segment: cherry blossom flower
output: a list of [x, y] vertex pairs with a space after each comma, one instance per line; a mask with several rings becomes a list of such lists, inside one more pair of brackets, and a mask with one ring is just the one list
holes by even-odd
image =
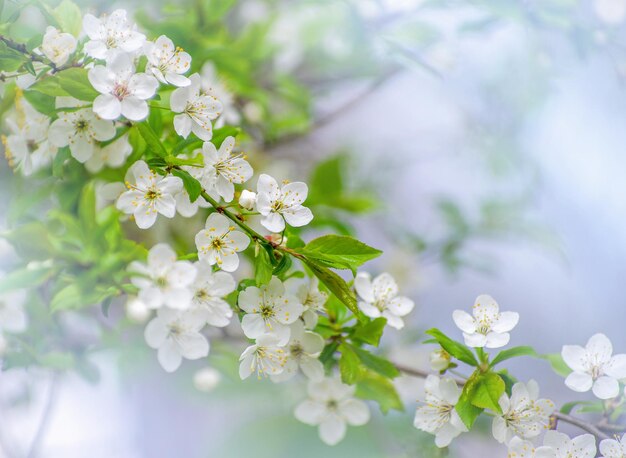
[[473, 307], [473, 316], [461, 310], [455, 310], [453, 313], [453, 319], [455, 323], [463, 332], [465, 344], [471, 347], [476, 347], [499, 348], [506, 345], [510, 339], [509, 333], [517, 324], [519, 320], [519, 314], [515, 312], [500, 312], [499, 307], [495, 300], [489, 295], [480, 295], [477, 298]]
[[323, 338], [318, 334], [305, 330], [304, 326], [300, 321], [296, 321], [291, 326], [291, 336], [285, 348], [286, 363], [284, 367], [284, 371], [279, 375], [271, 376], [272, 381], [277, 382], [282, 382], [291, 379], [297, 372], [299, 367], [310, 380], [321, 380], [324, 376], [324, 367], [322, 363], [318, 358], [324, 348], [325, 342]]
[[222, 110], [222, 106], [219, 100], [212, 96], [201, 93], [201, 82], [199, 74], [194, 74], [189, 77], [190, 85], [186, 87], [182, 87], [173, 91], [170, 98], [170, 105], [171, 109], [174, 113], [178, 113], [174, 118], [174, 127], [176, 132], [185, 139], [192, 132], [201, 139], [205, 141], [211, 140], [212, 136], [212, 126], [211, 121], [217, 118], [220, 114]]
[[311, 278], [302, 280], [297, 278], [292, 278], [286, 281], [285, 285], [287, 289], [298, 298], [303, 305], [304, 309], [301, 317], [306, 329], [313, 329], [317, 324], [319, 313], [325, 311], [324, 306], [328, 298], [328, 293], [319, 290], [319, 281], [316, 276]]
[[[50, 142], [57, 147], [69, 146], [71, 154], [79, 162], [84, 163], [92, 158], [97, 147], [96, 142], [109, 140], [115, 136], [116, 130], [112, 121], [101, 119], [89, 108], [72, 111], [60, 111], [57, 119], [51, 125], [49, 131]], [[56, 102], [57, 108], [76, 108], [82, 105], [81, 101], [68, 97], [57, 97]]]
[[257, 184], [257, 210], [265, 217], [261, 220], [261, 224], [270, 231], [278, 233], [285, 229], [285, 221], [292, 226], [297, 227], [304, 226], [314, 218], [309, 208], [302, 206], [308, 194], [308, 188], [306, 184], [302, 182], [295, 182], [286, 184], [280, 187], [274, 178], [265, 174], [261, 174]]
[[601, 458], [626, 458], [626, 434], [619, 439], [606, 439], [601, 441], [599, 446], [599, 450], [601, 454]]
[[90, 40], [85, 43], [84, 50], [88, 55], [97, 59], [104, 59], [120, 53], [120, 51], [126, 53], [135, 53], [141, 49], [145, 41], [145, 36], [136, 30], [136, 25], [129, 23], [126, 10], [118, 9], [113, 12], [109, 15], [104, 15], [100, 19], [90, 14], [86, 14], [83, 19], [83, 30]]
[[440, 372], [444, 371], [450, 367], [451, 357], [449, 353], [442, 348], [441, 348], [430, 353], [429, 359], [431, 368], [436, 371]]
[[508, 444], [508, 453], [507, 458], [536, 458], [536, 451], [535, 447], [533, 443], [515, 436], [511, 440]]
[[398, 296], [398, 287], [395, 281], [391, 275], [387, 273], [383, 273], [372, 280], [371, 275], [360, 271], [355, 279], [354, 286], [361, 300], [357, 303], [364, 314], [372, 318], [383, 317], [387, 319], [387, 324], [397, 329], [404, 328], [404, 322], [402, 318], [411, 312], [414, 307], [414, 302], [406, 297]]
[[166, 372], [174, 372], [180, 365], [183, 358], [191, 360], [199, 359], [207, 356], [209, 352], [209, 342], [200, 332], [205, 323], [203, 317], [197, 311], [191, 310], [182, 311], [162, 308], [157, 311], [157, 316], [147, 324], [144, 334], [145, 339], [149, 346], [158, 350], [158, 361]]
[[227, 272], [234, 272], [239, 267], [239, 259], [237, 252], [243, 251], [248, 247], [250, 240], [243, 232], [235, 230], [235, 228], [226, 217], [218, 213], [213, 213], [207, 218], [205, 229], [200, 231], [195, 237], [195, 241], [198, 252], [199, 259], [206, 262], [210, 265], [216, 265], [221, 269]]
[[144, 161], [137, 161], [132, 165], [127, 174], [126, 184], [128, 189], [117, 199], [117, 208], [127, 214], [132, 214], [139, 228], [146, 229], [154, 224], [159, 213], [168, 218], [173, 218], [176, 210], [176, 202], [173, 195], [181, 191], [183, 184], [180, 178], [173, 176], [161, 177], [151, 170]]
[[259, 379], [263, 376], [280, 374], [284, 369], [286, 363], [285, 352], [284, 348], [279, 345], [279, 340], [277, 336], [271, 333], [259, 336], [256, 340], [255, 344], [246, 348], [240, 357], [239, 375], [242, 380], [247, 378], [255, 371]]
[[140, 275], [131, 277], [131, 282], [140, 289], [138, 299], [149, 308], [156, 309], [164, 306], [181, 310], [189, 308], [192, 302], [193, 294], [191, 287], [197, 277], [197, 271], [193, 264], [187, 261], [178, 261], [175, 253], [166, 243], [160, 243], [151, 248], [148, 254], [147, 264], [135, 261], [129, 265], [129, 271]]
[[125, 307], [125, 312], [128, 319], [133, 322], [141, 324], [145, 323], [150, 317], [153, 311], [142, 301], [136, 297], [132, 297], [127, 300]]
[[228, 325], [233, 315], [233, 311], [229, 304], [224, 299], [224, 297], [236, 290], [236, 283], [232, 275], [225, 272], [213, 272], [211, 266], [204, 262], [198, 262], [194, 264], [198, 273], [196, 279], [191, 288], [193, 293], [192, 304], [198, 310], [204, 313], [206, 323], [218, 327], [223, 327]]
[[49, 165], [58, 149], [49, 140], [48, 134], [50, 123], [50, 118], [38, 112], [18, 94], [15, 101], [15, 115], [7, 117], [6, 122], [10, 132], [9, 136], [2, 135], [2, 142], [5, 148], [5, 155], [10, 166], [15, 169], [21, 171], [24, 176], [28, 176], [37, 171]]
[[85, 163], [85, 168], [92, 173], [96, 173], [102, 170], [105, 166], [113, 168], [118, 168], [124, 165], [126, 159], [132, 152], [132, 147], [126, 134], [111, 142], [104, 146], [97, 144], [94, 145], [93, 154]]
[[492, 424], [492, 432], [495, 439], [502, 443], [508, 442], [513, 436], [518, 436], [524, 439], [534, 438], [549, 426], [549, 418], [554, 410], [554, 405], [552, 401], [545, 399], [538, 399], [539, 393], [539, 386], [533, 379], [527, 383], [517, 383], [513, 386], [511, 397], [504, 393], [499, 400], [499, 405], [503, 413], [495, 417]]
[[241, 207], [247, 210], [252, 211], [256, 204], [256, 197], [257, 199], [256, 193], [248, 190], [243, 190], [240, 195], [238, 202]]
[[434, 375], [429, 375], [425, 381], [425, 389], [426, 395], [423, 404], [417, 408], [414, 421], [414, 426], [418, 429], [435, 435], [435, 444], [440, 448], [448, 446], [454, 438], [468, 430], [465, 426], [455, 410], [455, 406], [461, 394], [461, 390], [453, 379], [449, 378], [440, 378]]
[[122, 115], [132, 121], [141, 121], [149, 115], [149, 108], [146, 100], [154, 96], [159, 84], [156, 78], [145, 73], [135, 73], [135, 67], [129, 55], [122, 53], [114, 56], [108, 60], [106, 66], [97, 65], [89, 70], [88, 77], [91, 84], [101, 94], [93, 101], [93, 111], [103, 119], [113, 120]]
[[297, 297], [286, 293], [284, 284], [276, 277], [272, 277], [270, 283], [259, 287], [251, 286], [240, 292], [238, 300], [239, 307], [246, 312], [241, 323], [245, 335], [250, 338], [257, 338], [266, 333], [274, 333], [279, 340], [279, 345], [285, 345], [289, 340], [291, 332], [290, 325], [298, 320], [304, 309]]
[[144, 46], [146, 56], [148, 60], [147, 69], [163, 84], [171, 84], [175, 86], [182, 87], [189, 86], [191, 83], [189, 79], [182, 75], [189, 70], [191, 62], [191, 56], [178, 47], [175, 47], [171, 39], [162, 34], [154, 43], [148, 41]]
[[322, 441], [329, 445], [336, 445], [345, 437], [347, 424], [354, 426], [366, 425], [370, 418], [370, 412], [364, 401], [354, 399], [355, 387], [343, 384], [337, 376], [316, 381], [310, 381], [308, 385], [308, 392], [309, 398], [298, 405], [294, 412], [295, 418], [306, 424], [318, 427], [319, 435]]
[[215, 369], [211, 367], [206, 367], [201, 369], [194, 374], [193, 381], [194, 387], [199, 391], [207, 393], [212, 391], [218, 386], [220, 382], [222, 377], [220, 372]]
[[213, 183], [213, 188], [217, 194], [223, 198], [225, 202], [231, 202], [234, 197], [234, 184], [240, 184], [245, 182], [251, 178], [253, 174], [253, 169], [242, 154], [234, 155], [232, 153], [235, 143], [235, 138], [229, 135], [222, 143], [218, 151], [212, 142], [204, 142], [202, 149], [202, 153], [204, 158], [203, 184], [205, 184], [205, 188], [211, 189], [204, 183]]
[[54, 27], [48, 26], [42, 40], [41, 51], [53, 64], [59, 67], [67, 63], [69, 57], [76, 49], [76, 39], [69, 33], [63, 33]]
[[596, 455], [596, 448], [595, 437], [590, 434], [586, 434], [575, 437], [571, 439], [565, 434], [552, 430], [548, 430], [545, 434], [543, 442], [543, 446], [539, 447], [535, 450], [535, 458], [594, 458]]
[[232, 93], [218, 75], [214, 65], [210, 62], [205, 62], [201, 70], [201, 76], [202, 80], [201, 84], [202, 92], [205, 94], [213, 97], [220, 101], [222, 105], [222, 110], [218, 118], [215, 122], [216, 129], [226, 124], [231, 125], [237, 125], [240, 121], [240, 114], [236, 106], [235, 99]]
[[613, 349], [610, 340], [603, 334], [596, 334], [588, 340], [585, 348], [577, 345], [567, 345], [563, 346], [561, 354], [565, 362], [573, 371], [565, 380], [566, 387], [578, 392], [585, 392], [592, 389], [594, 395], [601, 399], [608, 399], [616, 397], [619, 393], [619, 379], [626, 377], [626, 354], [612, 355]]

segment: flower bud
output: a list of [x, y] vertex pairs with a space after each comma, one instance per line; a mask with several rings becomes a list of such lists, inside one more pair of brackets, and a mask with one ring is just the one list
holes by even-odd
[[215, 389], [220, 382], [221, 378], [220, 372], [215, 369], [210, 367], [206, 367], [196, 372], [193, 378], [193, 383], [196, 389], [199, 391], [208, 393]]
[[256, 203], [257, 198], [256, 193], [247, 190], [243, 190], [240, 196], [239, 201], [239, 205], [243, 208], [252, 211]]
[[450, 355], [443, 349], [433, 351], [430, 355], [430, 364], [432, 369], [436, 371], [441, 372], [447, 369], [450, 365]]
[[126, 316], [132, 321], [141, 324], [146, 322], [149, 318], [151, 314], [151, 310], [140, 300], [137, 298], [132, 298], [127, 301], [126, 306]]

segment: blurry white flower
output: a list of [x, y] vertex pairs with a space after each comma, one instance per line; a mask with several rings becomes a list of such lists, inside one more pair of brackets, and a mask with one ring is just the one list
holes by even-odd
[[93, 111], [103, 119], [113, 120], [122, 115], [132, 121], [141, 121], [149, 115], [149, 108], [146, 100], [154, 96], [159, 84], [156, 78], [145, 73], [135, 73], [135, 66], [129, 55], [123, 53], [116, 55], [107, 61], [106, 66], [97, 65], [89, 70], [88, 77], [91, 84], [101, 94], [93, 101]]
[[[96, 145], [96, 141], [104, 141], [109, 140], [115, 136], [116, 130], [112, 121], [101, 119], [89, 108], [72, 111], [62, 111], [58, 113], [58, 119], [51, 124], [49, 131], [50, 142], [57, 147], [69, 146], [71, 154], [79, 162], [84, 163], [92, 158]], [[83, 103], [70, 97], [57, 97], [56, 102], [57, 108], [73, 108], [80, 107]]]
[[318, 358], [324, 348], [325, 342], [323, 338], [318, 334], [305, 330], [304, 326], [301, 321], [296, 321], [291, 326], [291, 336], [285, 348], [285, 353], [286, 361], [283, 373], [271, 377], [272, 381], [277, 382], [282, 382], [291, 379], [297, 372], [299, 367], [306, 376], [312, 380], [321, 380], [324, 376], [324, 367], [322, 363]]
[[241, 207], [247, 210], [252, 211], [256, 204], [256, 193], [248, 190], [243, 190], [240, 195], [238, 202]]
[[504, 346], [509, 342], [510, 338], [509, 332], [516, 326], [519, 320], [519, 314], [515, 312], [500, 312], [499, 307], [495, 300], [489, 295], [480, 295], [477, 298], [473, 307], [473, 317], [464, 311], [456, 310], [453, 313], [453, 319], [455, 323], [463, 332], [465, 344], [471, 347], [477, 347], [498, 348]]
[[138, 297], [133, 297], [128, 299], [126, 303], [125, 308], [126, 315], [128, 319], [136, 323], [142, 324], [146, 322], [150, 317], [152, 312], [150, 308], [142, 301]]
[[316, 325], [319, 317], [318, 313], [326, 311], [324, 306], [328, 298], [328, 293], [319, 290], [319, 280], [315, 277], [303, 279], [293, 278], [288, 279], [285, 283], [287, 290], [296, 295], [296, 296], [304, 306], [304, 310], [302, 314], [302, 318], [305, 328], [309, 329], [313, 329]]
[[585, 348], [577, 345], [567, 345], [563, 346], [561, 354], [565, 362], [573, 371], [565, 380], [566, 387], [578, 392], [585, 392], [592, 388], [594, 395], [601, 399], [608, 399], [616, 397], [619, 393], [619, 379], [626, 377], [626, 354], [620, 354], [612, 356], [613, 349], [610, 340], [603, 334], [596, 334], [588, 340]]
[[128, 135], [126, 134], [104, 146], [96, 144], [93, 151], [93, 155], [85, 163], [85, 168], [92, 173], [96, 173], [102, 170], [105, 166], [113, 168], [118, 168], [124, 165], [126, 159], [132, 152], [132, 147], [128, 139]]
[[222, 105], [219, 100], [212, 96], [201, 94], [201, 82], [200, 77], [197, 73], [189, 76], [190, 85], [186, 87], [182, 87], [173, 91], [170, 98], [170, 104], [171, 110], [175, 113], [179, 113], [174, 118], [174, 127], [176, 132], [185, 139], [192, 132], [201, 139], [205, 141], [211, 140], [212, 136], [212, 126], [211, 121], [217, 118], [220, 114], [222, 110]]
[[270, 231], [278, 233], [283, 231], [285, 227], [285, 221], [292, 226], [297, 227], [304, 226], [314, 218], [309, 208], [302, 206], [308, 194], [308, 188], [306, 184], [302, 182], [295, 182], [286, 184], [281, 188], [273, 177], [265, 174], [261, 174], [257, 184], [257, 210], [265, 217], [261, 220], [261, 224]]
[[294, 412], [295, 418], [304, 423], [314, 426], [319, 425], [318, 429], [321, 440], [329, 445], [335, 445], [345, 437], [346, 431], [346, 424], [357, 426], [366, 424], [370, 418], [370, 412], [365, 402], [353, 398], [356, 387], [343, 384], [337, 376], [316, 381], [310, 381], [308, 385], [308, 392], [309, 398], [298, 405]]
[[145, 41], [145, 36], [136, 30], [136, 25], [129, 22], [127, 18], [127, 11], [120, 9], [113, 11], [109, 16], [104, 15], [100, 19], [90, 14], [86, 14], [83, 19], [83, 30], [90, 40], [85, 43], [84, 50], [88, 55], [98, 59], [104, 59], [118, 53], [120, 51], [127, 53], [133, 53], [140, 50]]
[[214, 390], [219, 384], [221, 380], [221, 373], [215, 369], [211, 367], [207, 367], [197, 371], [194, 375], [193, 380], [194, 387], [199, 391], [208, 393]]
[[232, 272], [238, 269], [239, 263], [239, 259], [237, 252], [243, 251], [248, 247], [250, 240], [243, 232], [236, 230], [231, 224], [230, 220], [218, 213], [212, 213], [207, 219], [204, 229], [197, 233], [195, 237], [195, 242], [198, 252], [199, 259], [206, 262], [210, 265], [215, 265], [227, 272]]
[[366, 316], [373, 318], [383, 317], [387, 319], [387, 324], [397, 329], [404, 328], [404, 323], [402, 317], [411, 312], [414, 307], [414, 302], [408, 298], [402, 296], [398, 296], [398, 287], [395, 281], [391, 275], [387, 273], [383, 273], [372, 280], [370, 273], [359, 272], [354, 281], [354, 287], [359, 296], [360, 300], [358, 303], [359, 307]]
[[144, 333], [145, 339], [149, 346], [158, 350], [158, 361], [166, 372], [174, 372], [180, 365], [183, 358], [194, 360], [207, 356], [209, 352], [209, 342], [200, 332], [205, 323], [203, 317], [195, 310], [180, 311], [164, 308], [157, 310], [157, 316], [148, 323]]
[[495, 417], [492, 426], [492, 432], [495, 439], [501, 443], [507, 443], [514, 435], [526, 439], [537, 437], [548, 427], [550, 414], [554, 411], [554, 404], [548, 399], [538, 399], [539, 393], [539, 386], [533, 379], [526, 384], [517, 382], [513, 387], [510, 399], [505, 392], [499, 399], [499, 405], [502, 410], [502, 414]]
[[23, 175], [27, 176], [49, 165], [58, 149], [49, 141], [48, 134], [50, 123], [50, 118], [38, 112], [19, 95], [15, 101], [15, 115], [7, 116], [5, 121], [11, 132], [8, 136], [2, 135], [2, 142], [5, 148], [5, 155], [10, 166], [15, 169], [21, 171]]
[[512, 438], [508, 445], [508, 458], [537, 458], [536, 451], [534, 444], [528, 440], [524, 440], [516, 436]]
[[257, 103], [253, 101], [249, 101], [244, 105], [243, 109], [243, 113], [245, 117], [249, 122], [253, 124], [257, 124], [261, 122], [263, 118], [263, 110], [261, 106]]
[[430, 365], [433, 370], [440, 372], [446, 370], [450, 366], [451, 358], [449, 353], [444, 350], [445, 349], [440, 348], [440, 349], [434, 351], [430, 353]]
[[234, 184], [242, 184], [251, 178], [253, 174], [253, 169], [242, 154], [231, 155], [235, 144], [235, 137], [229, 136], [222, 143], [218, 151], [212, 142], [204, 142], [202, 149], [202, 153], [204, 158], [204, 166], [202, 183], [209, 191], [207, 184], [211, 183], [217, 194], [223, 198], [225, 202], [231, 202], [234, 197]]
[[14, 290], [0, 295], [0, 334], [4, 332], [16, 333], [20, 333], [26, 330], [28, 323], [28, 318], [24, 309], [24, 304], [26, 300], [26, 290]]
[[0, 358], [5, 354], [8, 347], [8, 343], [5, 337], [0, 332]]
[[422, 405], [417, 408], [414, 421], [414, 426], [418, 429], [435, 435], [435, 443], [439, 448], [448, 446], [454, 438], [468, 430], [465, 426], [455, 410], [455, 406], [461, 394], [461, 390], [453, 379], [449, 378], [440, 378], [434, 375], [429, 375], [425, 381], [425, 389], [426, 395]]
[[95, 183], [96, 206], [97, 211], [99, 211], [117, 200], [121, 194], [125, 193], [126, 189], [124, 183], [116, 182], [107, 183], [97, 179]]
[[590, 434], [586, 434], [575, 437], [571, 439], [565, 434], [552, 430], [548, 430], [545, 434], [543, 442], [543, 446], [539, 447], [535, 450], [535, 458], [594, 458], [596, 455], [596, 450], [595, 437]]
[[195, 309], [199, 310], [204, 314], [206, 323], [218, 327], [223, 327], [228, 325], [233, 315], [233, 312], [229, 304], [225, 301], [224, 297], [236, 290], [236, 283], [232, 275], [225, 272], [213, 272], [211, 266], [204, 262], [198, 262], [194, 264], [198, 273], [196, 279], [191, 288], [193, 293], [192, 303]]
[[117, 199], [117, 208], [127, 214], [132, 214], [139, 228], [146, 229], [153, 225], [159, 213], [169, 218], [174, 218], [176, 209], [176, 202], [173, 195], [181, 191], [183, 184], [180, 178], [173, 176], [161, 177], [151, 170], [144, 161], [137, 161], [128, 170], [126, 183], [128, 190]]
[[284, 285], [277, 277], [273, 277], [269, 283], [260, 287], [251, 286], [240, 292], [238, 300], [239, 307], [247, 313], [242, 319], [241, 325], [245, 335], [250, 338], [257, 338], [266, 333], [273, 333], [278, 337], [280, 345], [285, 345], [289, 340], [291, 332], [290, 324], [294, 323], [299, 318], [303, 311], [303, 306], [296, 297], [286, 292]]
[[129, 266], [129, 271], [140, 275], [131, 277], [131, 282], [140, 289], [137, 298], [148, 307], [154, 309], [165, 306], [174, 309], [186, 309], [190, 307], [193, 295], [191, 287], [196, 278], [197, 272], [193, 264], [187, 261], [177, 261], [175, 252], [165, 243], [160, 243], [151, 248], [148, 254], [147, 265], [134, 260]]
[[263, 376], [280, 374], [284, 369], [284, 365], [286, 364], [285, 351], [283, 347], [279, 345], [279, 340], [277, 336], [273, 334], [264, 334], [257, 338], [255, 344], [246, 348], [240, 357], [239, 375], [242, 380], [248, 378], [253, 372], [257, 373], [258, 379]]
[[234, 96], [220, 79], [217, 73], [214, 65], [210, 62], [206, 62], [203, 66], [201, 72], [202, 81], [201, 86], [204, 93], [215, 98], [221, 102], [222, 109], [218, 119], [216, 120], [215, 125], [217, 128], [221, 127], [225, 124], [236, 125], [240, 123], [240, 115], [235, 103]]
[[191, 62], [191, 56], [178, 47], [175, 47], [171, 39], [162, 34], [154, 43], [150, 42], [146, 42], [145, 46], [145, 53], [148, 60], [147, 70], [151, 71], [158, 80], [164, 84], [171, 84], [175, 86], [182, 87], [188, 86], [192, 83], [183, 74], [189, 70]]
[[601, 454], [601, 458], [626, 458], [626, 433], [618, 441], [618, 438], [612, 439], [606, 439], [601, 441], [599, 446], [599, 450]]
[[63, 65], [68, 61], [69, 57], [76, 49], [76, 39], [69, 33], [62, 33], [54, 27], [48, 26], [42, 40], [42, 44], [40, 48], [44, 55], [58, 67]]
[[608, 24], [615, 25], [622, 23], [626, 15], [626, 0], [593, 0], [592, 4], [594, 11], [600, 20]]

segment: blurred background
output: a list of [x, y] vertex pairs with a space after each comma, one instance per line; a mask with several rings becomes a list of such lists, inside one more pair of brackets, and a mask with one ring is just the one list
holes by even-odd
[[[386, 252], [368, 267], [373, 274], [389, 271], [417, 304], [404, 331], [386, 330], [382, 348], [398, 363], [427, 370], [429, 346], [420, 345], [424, 330], [436, 326], [455, 338], [461, 338], [450, 317], [455, 308], [469, 309], [478, 293], [491, 293], [503, 309], [520, 312], [520, 324], [512, 334], [511, 345], [532, 345], [541, 353], [558, 353], [563, 344], [583, 344], [595, 332], [607, 333], [617, 352], [626, 352], [626, 303], [621, 288], [626, 277], [626, 179], [626, 91], [626, 0], [429, 1], [425, 0], [184, 0], [173, 2], [128, 0], [121, 2], [78, 1], [85, 12], [105, 12], [120, 7], [130, 10], [150, 39], [165, 34], [191, 54], [199, 71], [204, 60], [210, 62], [223, 99], [230, 103], [224, 123], [244, 126], [244, 144], [255, 169], [310, 183], [315, 230], [357, 234], [364, 241]], [[480, 425], [485, 434], [466, 434], [455, 440], [449, 452], [436, 451], [432, 438], [412, 427], [413, 413], [423, 389], [421, 380], [405, 377], [397, 381], [407, 412], [375, 413], [369, 425], [351, 429], [341, 444], [330, 448], [318, 440], [316, 429], [296, 422], [291, 410], [305, 395], [305, 380], [281, 385], [237, 378], [237, 359], [243, 345], [214, 334], [208, 361], [186, 361], [178, 372], [166, 375], [143, 340], [142, 327], [124, 315], [124, 302], [115, 300], [106, 317], [99, 308], [59, 314], [50, 322], [37, 313], [37, 304], [29, 304], [29, 315], [56, 356], [71, 354], [69, 371], [24, 364], [6, 358], [0, 377], [0, 455], [8, 457], [243, 457], [441, 457], [506, 456], [506, 450], [491, 439], [489, 422]], [[29, 181], [15, 177], [4, 161], [0, 166], [5, 229], [25, 218], [45, 218], [21, 196]], [[510, 368], [520, 380], [538, 379], [544, 395], [559, 403], [587, 397], [565, 389], [563, 381], [544, 361], [525, 359]], [[45, 30], [46, 18], [39, 2], [4, 2], [17, 12], [7, 27], [26, 38]], [[185, 229], [161, 220], [149, 233], [126, 232], [149, 247], [157, 240], [190, 239]], [[209, 366], [219, 370], [220, 382], [201, 391], [194, 384], [194, 373]], [[7, 243], [0, 257], [2, 270], [10, 271], [19, 258]], [[337, 216], [351, 225], [336, 224]]]

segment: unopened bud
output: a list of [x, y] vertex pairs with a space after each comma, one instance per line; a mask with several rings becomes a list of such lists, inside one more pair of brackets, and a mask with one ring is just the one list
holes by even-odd
[[431, 368], [436, 371], [441, 372], [447, 369], [450, 365], [450, 355], [443, 349], [433, 351], [430, 355], [430, 360]]
[[247, 210], [252, 211], [256, 203], [257, 196], [256, 193], [247, 190], [243, 190], [239, 198], [239, 205], [243, 208]]

